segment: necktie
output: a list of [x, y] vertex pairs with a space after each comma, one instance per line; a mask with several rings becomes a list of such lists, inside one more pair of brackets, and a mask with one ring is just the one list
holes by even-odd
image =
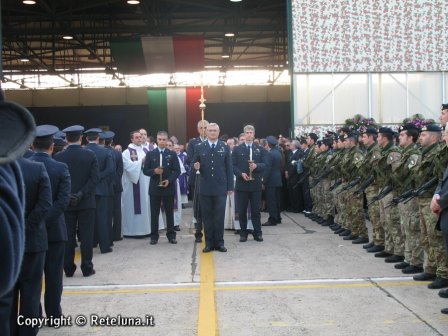
[[251, 145], [248, 145], [249, 151], [249, 160], [252, 160], [252, 149]]
[[212, 150], [213, 152], [215, 148], [215, 144], [212, 144], [211, 148]]
[[158, 166], [163, 167], [163, 151], [160, 151], [160, 165]]

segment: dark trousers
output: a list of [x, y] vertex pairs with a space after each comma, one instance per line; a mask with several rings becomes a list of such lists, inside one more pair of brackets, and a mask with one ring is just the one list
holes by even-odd
[[158, 232], [159, 228], [159, 218], [162, 201], [164, 207], [167, 223], [167, 233], [166, 233], [168, 240], [175, 239], [176, 237], [176, 232], [174, 229], [174, 196], [166, 196], [150, 195], [151, 215], [151, 232], [150, 234], [151, 240], [159, 240], [159, 234]]
[[110, 249], [111, 243], [110, 236], [111, 238], [111, 225], [109, 228], [108, 220], [109, 216], [108, 205], [109, 197], [96, 195], [95, 198], [96, 201], [95, 218], [94, 245], [98, 242], [100, 247], [101, 252], [105, 252]]
[[268, 221], [274, 224], [279, 223], [281, 222], [280, 207], [281, 187], [266, 187], [266, 194], [267, 208], [269, 215], [269, 217]]
[[204, 225], [205, 241], [206, 246], [212, 248], [218, 248], [224, 245], [224, 241], [223, 237], [224, 233], [224, 227], [225, 207], [226, 203], [227, 195], [200, 195], [201, 208], [202, 212], [202, 217]]
[[15, 335], [26, 336], [37, 335], [38, 331], [37, 327], [32, 328], [27, 326], [18, 326], [17, 321], [18, 315], [28, 318], [39, 318], [39, 314], [42, 279], [45, 260], [45, 252], [37, 252], [35, 253], [25, 253], [24, 256], [18, 281], [13, 289], [0, 298], [0, 335]]
[[236, 193], [236, 207], [238, 212], [240, 225], [241, 227], [240, 236], [247, 236], [248, 232], [247, 231], [247, 210], [250, 201], [251, 211], [251, 218], [254, 230], [253, 231], [254, 236], [262, 236], [260, 217], [261, 218], [260, 212], [261, 206], [261, 191], [241, 191], [237, 190]]
[[49, 242], [45, 260], [44, 272], [45, 276], [45, 288], [44, 305], [47, 318], [50, 316], [59, 317], [62, 315], [61, 300], [63, 289], [63, 278], [64, 256], [66, 242]]
[[81, 269], [83, 273], [90, 273], [93, 269], [92, 257], [93, 251], [93, 240], [95, 217], [95, 209], [82, 209], [84, 210], [68, 211], [64, 213], [67, 228], [68, 240], [65, 250], [64, 265], [64, 269], [66, 273], [73, 273], [77, 266], [74, 263], [76, 236], [76, 232], [78, 228], [80, 241], [81, 259]]
[[310, 191], [309, 180], [309, 178], [305, 178], [303, 181], [302, 186], [302, 192], [304, 203], [304, 210], [309, 211], [311, 211], [313, 207]]
[[197, 237], [202, 238], [203, 234], [202, 233], [203, 224], [201, 206], [200, 198], [199, 194], [200, 190], [199, 181], [197, 180], [195, 184], [190, 186], [191, 188], [191, 193], [193, 196], [193, 214], [196, 220], [195, 227], [195, 237]]
[[112, 201], [113, 205], [112, 206], [112, 220], [113, 224], [112, 233], [112, 241], [117, 241], [121, 239], [122, 237], [122, 223], [121, 202], [122, 192], [118, 192], [114, 194]]
[[302, 212], [304, 207], [303, 201], [303, 197], [299, 196], [302, 191], [302, 184], [298, 184], [299, 180], [297, 176], [292, 176], [288, 181], [287, 187], [290, 204], [289, 210], [293, 212]]

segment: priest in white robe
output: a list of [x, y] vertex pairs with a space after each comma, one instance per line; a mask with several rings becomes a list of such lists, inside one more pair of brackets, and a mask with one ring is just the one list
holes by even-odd
[[123, 175], [122, 179], [123, 189], [121, 207], [122, 205], [122, 227], [124, 236], [142, 236], [149, 235], [150, 231], [150, 219], [149, 184], [149, 177], [142, 174], [142, 169], [146, 155], [146, 152], [143, 147], [141, 134], [137, 131], [131, 133], [131, 143], [126, 150], [122, 152], [123, 162]]

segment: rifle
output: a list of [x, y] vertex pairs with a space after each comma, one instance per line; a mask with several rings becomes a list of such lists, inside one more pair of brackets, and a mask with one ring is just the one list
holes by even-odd
[[355, 196], [364, 192], [366, 188], [370, 186], [374, 181], [374, 177], [375, 176], [371, 175], [365, 180], [364, 180], [360, 187], [353, 193], [353, 196]]
[[310, 188], [314, 188], [316, 185], [320, 183], [322, 179], [326, 178], [327, 176], [331, 174], [332, 170], [331, 167], [330, 167], [315, 178], [313, 180], [310, 186]]
[[385, 186], [378, 195], [372, 198], [371, 202], [367, 204], [367, 207], [374, 203], [374, 202], [378, 201], [382, 199], [387, 195], [393, 190], [393, 188], [389, 186]]
[[391, 202], [387, 205], [386, 204], [385, 209], [391, 206], [397, 205], [402, 202], [407, 200], [407, 199], [413, 195], [414, 191], [413, 189], [410, 189], [406, 191], [398, 196], [393, 198]]
[[298, 181], [293, 187], [293, 189], [295, 189], [307, 179], [308, 179], [308, 178], [310, 174], [311, 173], [307, 172], [303, 174], [305, 175], [301, 177]]
[[356, 178], [350, 182], [345, 186], [343, 187], [341, 191], [336, 194], [337, 195], [338, 195], [343, 192], [349, 190], [357, 185], [360, 181], [360, 177], [358, 177]]
[[342, 183], [342, 179], [340, 178], [338, 178], [332, 186], [330, 186], [329, 190], [332, 191], [336, 188]]
[[406, 198], [405, 204], [409, 202], [411, 200], [416, 197], [420, 197], [432, 187], [438, 183], [438, 178], [435, 176], [432, 178], [417, 189], [413, 191], [412, 195], [407, 199]]

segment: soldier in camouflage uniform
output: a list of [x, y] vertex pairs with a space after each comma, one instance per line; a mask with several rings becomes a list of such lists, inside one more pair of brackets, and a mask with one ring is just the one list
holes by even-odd
[[[332, 165], [332, 171], [330, 177], [332, 185], [334, 185], [341, 175], [342, 162], [347, 151], [344, 145], [344, 136], [339, 136], [334, 142], [333, 147], [335, 151], [334, 159]], [[343, 221], [342, 215], [342, 211], [340, 205], [340, 201], [338, 193], [341, 189], [340, 186], [331, 191], [333, 202], [335, 209], [335, 216], [334, 220], [335, 224], [330, 227], [337, 235], [345, 230], [342, 225]]]
[[[393, 193], [390, 191], [388, 195], [379, 201], [380, 215], [380, 225], [383, 227], [385, 235], [385, 247], [384, 251], [376, 253], [374, 257], [387, 258], [386, 262], [399, 262], [404, 259], [403, 255], [399, 256], [400, 251], [394, 251], [394, 239], [393, 234], [396, 233], [396, 228], [400, 226], [400, 220], [398, 211], [396, 206], [385, 208], [393, 199]], [[389, 128], [385, 127], [381, 127], [378, 132], [378, 145], [382, 148], [381, 153], [376, 165], [373, 166], [376, 181], [381, 192], [391, 187], [389, 184], [390, 167], [388, 163], [389, 155], [392, 152], [398, 152], [394, 142], [394, 132]]]
[[[347, 204], [347, 219], [349, 217], [350, 233], [344, 237], [344, 240], [362, 241], [360, 242], [362, 243], [368, 242], [368, 231], [365, 222], [365, 218], [363, 206], [363, 194], [354, 195], [351, 189], [347, 189], [344, 193]], [[364, 156], [358, 145], [358, 133], [351, 133], [344, 142], [346, 142], [346, 146], [349, 150], [346, 156], [346, 159], [342, 168], [343, 179], [349, 182], [349, 183], [357, 179], [359, 180], [359, 169], [364, 160]]]
[[[428, 286], [428, 288], [435, 289], [446, 287], [448, 286], [448, 257], [445, 251], [443, 239], [441, 232], [436, 229], [437, 220], [437, 216], [431, 212], [430, 205], [436, 186], [427, 189], [424, 194], [418, 197], [420, 220], [422, 245], [427, 255], [427, 262], [424, 273], [414, 276], [414, 280], [419, 281], [434, 280]], [[441, 128], [437, 125], [428, 125], [423, 127], [419, 142], [422, 147], [422, 162], [411, 170], [414, 185], [418, 188], [430, 179], [436, 176], [440, 181], [447, 162], [446, 148], [439, 143], [441, 135]]]
[[[304, 161], [303, 160], [304, 173], [308, 173], [308, 174], [312, 173], [312, 165], [315, 159], [316, 152], [315, 148], [316, 148], [315, 142], [319, 139], [315, 133], [309, 133], [307, 136], [308, 152]], [[311, 178], [307, 178], [303, 181], [303, 185], [304, 205], [305, 207], [304, 214], [308, 217], [312, 215], [312, 210], [313, 206], [311, 197], [310, 192], [310, 184]]]
[[[423, 267], [424, 255], [421, 240], [420, 220], [418, 209], [418, 200], [414, 198], [408, 201], [402, 201], [397, 205], [400, 217], [401, 225], [401, 231], [403, 235], [404, 243], [404, 261], [395, 265], [395, 268], [400, 269], [406, 274], [410, 274], [423, 272]], [[401, 126], [399, 130], [399, 135], [400, 147], [402, 148], [401, 157], [397, 162], [391, 164], [392, 168], [391, 177], [393, 184], [395, 194], [397, 197], [412, 189], [410, 169], [416, 166], [421, 161], [421, 153], [416, 144], [419, 136], [419, 129], [412, 123]]]
[[321, 208], [321, 217], [324, 219], [318, 222], [324, 226], [328, 226], [333, 224], [334, 212], [334, 206], [331, 192], [330, 191], [331, 181], [328, 177], [327, 173], [331, 166], [334, 157], [332, 148], [333, 146], [333, 140], [330, 138], [326, 138], [322, 140], [320, 149], [322, 157], [321, 163], [321, 168], [318, 175], [320, 188], [320, 198], [322, 207]]
[[314, 185], [312, 188], [313, 182], [318, 176], [321, 171], [323, 167], [323, 162], [325, 159], [326, 154], [322, 153], [321, 148], [321, 140], [317, 140], [315, 148], [315, 154], [313, 162], [311, 163], [310, 174], [310, 191], [312, 200], [313, 208], [313, 212], [314, 216], [310, 217], [315, 221], [319, 223], [324, 221], [322, 214], [322, 188], [321, 184]]

